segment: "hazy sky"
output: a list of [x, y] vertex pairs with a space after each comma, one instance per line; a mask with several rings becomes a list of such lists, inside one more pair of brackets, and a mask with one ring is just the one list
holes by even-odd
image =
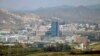
[[40, 8], [51, 7], [64, 5], [77, 6], [81, 5], [85, 5], [86, 6], [87, 5], [91, 5], [100, 4], [100, 0], [0, 0], [0, 8], [3, 8], [11, 10], [32, 10]]

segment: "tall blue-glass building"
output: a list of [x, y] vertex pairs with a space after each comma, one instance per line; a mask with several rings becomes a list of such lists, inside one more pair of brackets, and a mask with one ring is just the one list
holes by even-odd
[[55, 37], [59, 35], [59, 26], [58, 21], [52, 21], [51, 26], [51, 27], [47, 33], [46, 31], [46, 36], [48, 36]]
[[54, 37], [59, 35], [59, 26], [58, 21], [53, 21], [51, 24], [51, 29], [50, 27], [51, 35], [52, 36]]

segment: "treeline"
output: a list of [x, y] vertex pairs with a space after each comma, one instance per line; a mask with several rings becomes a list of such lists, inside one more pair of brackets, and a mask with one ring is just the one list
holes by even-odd
[[31, 45], [27, 45], [26, 49], [25, 47], [24, 49], [21, 45], [10, 46], [6, 46], [0, 45], [0, 56], [23, 56], [34, 53], [45, 52], [61, 52], [70, 51], [71, 49], [72, 48], [68, 45], [66, 44], [62, 44], [56, 43], [58, 44], [46, 46], [41, 48], [35, 47], [33, 46], [29, 47], [27, 47]]
[[24, 56], [33, 52], [31, 48], [24, 48], [20, 46], [15, 45], [17, 46], [4, 46], [0, 45], [0, 56]]
[[65, 44], [61, 44], [57, 43], [59, 44], [51, 45], [47, 46], [42, 49], [46, 52], [60, 52], [71, 51], [71, 47], [69, 45]]

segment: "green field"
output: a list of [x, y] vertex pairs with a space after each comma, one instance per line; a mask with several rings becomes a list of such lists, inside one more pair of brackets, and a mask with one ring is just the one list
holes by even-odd
[[45, 53], [38, 53], [27, 55], [28, 56], [100, 56], [100, 54], [89, 54], [85, 55], [87, 54], [77, 55], [70, 55], [69, 53], [65, 52], [47, 52]]
[[[24, 47], [20, 44], [17, 43], [15, 46], [6, 46], [0, 45], [0, 56], [100, 56], [100, 54], [96, 52], [96, 53], [93, 54], [92, 50], [93, 51], [100, 51], [100, 47], [99, 49], [100, 45], [100, 42], [94, 42], [92, 43], [96, 43], [88, 46], [89, 49], [88, 49], [84, 51], [79, 50], [75, 49], [70, 49], [69, 47], [71, 46], [64, 45], [60, 45], [60, 44], [56, 47], [50, 47], [46, 48], [48, 47], [44, 48], [38, 48], [33, 46], [31, 47], [27, 47], [32, 45], [26, 45], [26, 47]], [[87, 52], [91, 52], [87, 54], [86, 55]], [[73, 54], [74, 51], [75, 54]]]

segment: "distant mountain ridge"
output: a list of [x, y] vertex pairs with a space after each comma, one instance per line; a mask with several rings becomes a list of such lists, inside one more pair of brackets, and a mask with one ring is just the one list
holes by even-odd
[[[95, 9], [92, 9], [89, 6], [78, 6], [78, 7], [70, 7], [68, 8], [68, 7], [67, 8], [66, 7], [64, 8], [64, 6], [61, 6], [61, 7], [55, 7], [55, 8], [53, 7], [53, 8], [50, 8], [48, 9], [48, 8], [45, 8], [45, 9], [40, 9], [33, 12], [34, 13], [45, 18], [49, 18], [49, 19], [53, 17], [58, 17], [58, 18], [61, 18], [61, 20], [64, 20], [65, 21], [77, 22], [77, 21], [81, 21], [81, 22], [84, 21], [84, 22], [93, 22], [93, 23], [99, 23], [100, 22], [100, 11], [99, 10], [97, 10], [98, 8], [97, 9], [96, 8]], [[59, 9], [58, 9], [59, 8]], [[95, 9], [96, 9], [96, 10]]]
[[54, 19], [52, 18], [59, 18], [60, 21], [71, 22], [88, 22], [86, 23], [90, 22], [95, 23], [100, 23], [100, 11], [99, 7], [100, 9], [99, 3], [98, 5], [84, 6], [72, 7], [74, 6], [65, 6], [67, 5], [62, 6], [47, 8], [41, 8], [37, 10], [33, 11], [18, 12], [16, 11], [17, 12], [9, 11], [4, 9], [0, 9], [0, 24], [1, 28], [4, 24], [4, 26], [14, 26], [18, 25], [19, 26], [24, 23], [37, 22], [41, 21], [45, 22], [49, 20], [50, 20], [50, 21]]
[[90, 5], [86, 6], [87, 8], [97, 10], [99, 9], [100, 11], [100, 4], [95, 4], [97, 5]]
[[20, 25], [26, 23], [32, 23], [30, 22], [35, 21], [39, 19], [39, 16], [36, 15], [32, 13], [22, 14], [17, 13], [19, 14], [15, 13], [14, 13], [4, 9], [0, 9], [0, 29], [3, 28], [10, 28], [14, 27], [14, 28], [22, 26]]

